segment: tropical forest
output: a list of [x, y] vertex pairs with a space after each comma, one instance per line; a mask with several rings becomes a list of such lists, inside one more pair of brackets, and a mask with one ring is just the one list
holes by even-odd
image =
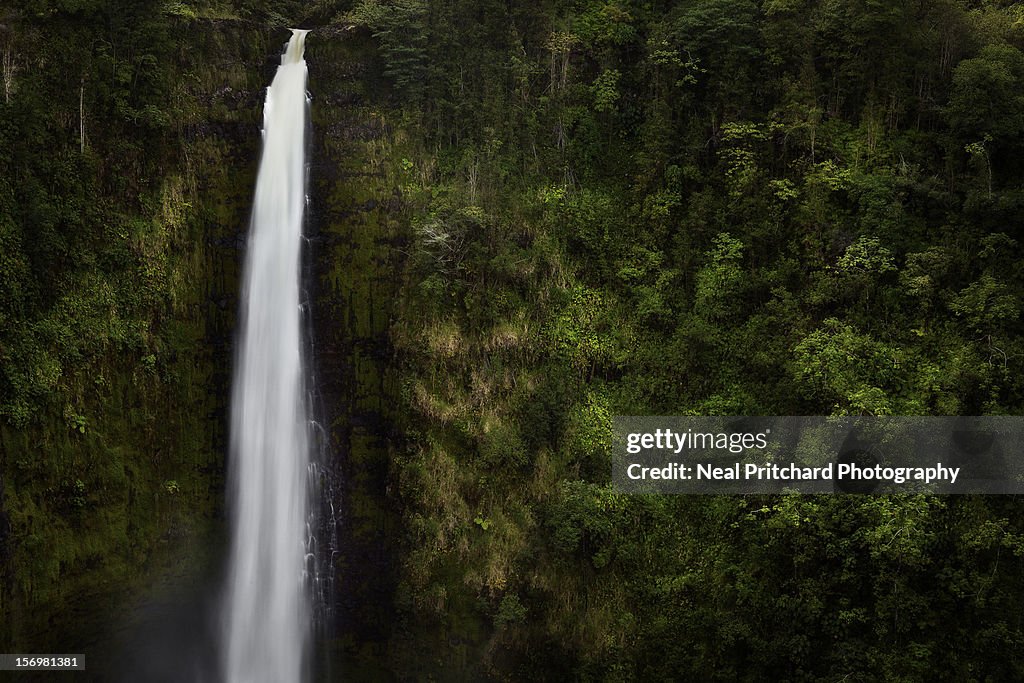
[[977, 681], [1024, 681], [1024, 499], [1014, 495], [682, 495], [625, 493], [613, 484], [614, 416], [1024, 416], [1024, 3], [999, 0], [3, 0], [0, 23], [0, 655], [10, 681], [309, 683], [324, 681]]

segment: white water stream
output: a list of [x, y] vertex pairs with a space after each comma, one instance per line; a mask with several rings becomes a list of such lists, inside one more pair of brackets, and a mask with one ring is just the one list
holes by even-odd
[[310, 609], [304, 583], [305, 546], [308, 508], [307, 473], [310, 459], [305, 377], [301, 347], [300, 252], [306, 196], [307, 69], [303, 54], [306, 31], [294, 30], [266, 96], [262, 147], [244, 271], [239, 343], [232, 396], [229, 483], [232, 535], [224, 612], [223, 677], [229, 683], [297, 683], [303, 679], [305, 652], [310, 631]]

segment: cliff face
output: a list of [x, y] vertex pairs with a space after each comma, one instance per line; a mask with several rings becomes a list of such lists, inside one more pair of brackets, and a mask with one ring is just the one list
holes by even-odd
[[[886, 11], [857, 2], [764, 4], [748, 1], [527, 3], [325, 0], [308, 9], [272, 3], [314, 29], [307, 46], [312, 104], [310, 215], [306, 267], [318, 417], [326, 450], [334, 586], [317, 669], [371, 680], [827, 678], [1021, 678], [1023, 528], [1019, 501], [1000, 498], [741, 498], [641, 497], [618, 494], [609, 484], [612, 415], [1019, 414], [1022, 407], [1021, 128], [1024, 40], [1016, 6], [903, 3]], [[0, 637], [8, 650], [132, 651], [128, 680], [158, 680], [162, 653], [191, 646], [199, 669], [209, 666], [224, 535], [223, 474], [238, 271], [259, 151], [262, 96], [291, 23], [257, 0], [233, 3], [37, 0], [0, 13]]]
[[[225, 536], [224, 473], [238, 280], [259, 151], [263, 89], [275, 70], [286, 29], [233, 16], [162, 14], [149, 9], [120, 20], [102, 11], [11, 13], [2, 36], [18, 63], [8, 101], [0, 101], [3, 141], [11, 143], [0, 174], [1, 257], [12, 266], [2, 295], [3, 416], [0, 491], [0, 640], [8, 651], [89, 651], [91, 676], [158, 676], [166, 663], [154, 641], [171, 642], [201, 669], [211, 666], [209, 647], [200, 644], [212, 635]], [[395, 135], [385, 111], [371, 104], [373, 71], [366, 37], [335, 29], [312, 37], [307, 48], [313, 106], [309, 235], [305, 279], [311, 293], [318, 418], [326, 435], [331, 505], [340, 550], [332, 568], [342, 578], [332, 592], [325, 658], [378, 674], [390, 632], [395, 516], [385, 505], [391, 420], [398, 399], [387, 332], [398, 286], [403, 228], [397, 217]], [[74, 185], [52, 180], [60, 170], [40, 159], [43, 150], [73, 168]], [[143, 28], [127, 29], [133, 17]]]
[[259, 141], [260, 93], [271, 38], [268, 30], [241, 22], [203, 21], [132, 12], [125, 18], [85, 11], [10, 14], [3, 43], [16, 64], [7, 101], [0, 103], [4, 149], [0, 185], [4, 270], [2, 342], [2, 519], [0, 541], [0, 638], [7, 651], [90, 652], [92, 676], [106, 669], [99, 656], [136, 625], [129, 607], [145, 595], [207, 576], [216, 565], [223, 524], [223, 465], [239, 256], [248, 215]]
[[346, 31], [312, 33], [307, 48], [312, 99], [311, 196], [309, 278], [313, 296], [314, 370], [321, 408], [320, 418], [328, 435], [339, 550], [333, 565], [336, 581], [332, 610], [334, 630], [324, 656], [350, 672], [379, 680], [393, 623], [391, 600], [396, 574], [397, 511], [388, 506], [389, 450], [395, 442], [394, 426], [399, 406], [397, 374], [388, 334], [398, 297], [407, 224], [400, 211], [402, 201], [396, 181], [401, 135], [389, 121], [393, 113], [380, 105], [373, 88], [376, 81], [370, 42], [364, 36]]

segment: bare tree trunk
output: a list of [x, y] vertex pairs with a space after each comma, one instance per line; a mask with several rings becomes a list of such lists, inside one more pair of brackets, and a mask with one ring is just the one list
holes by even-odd
[[84, 155], [85, 145], [85, 136], [84, 113], [84, 76], [82, 76], [80, 83], [80, 112], [79, 110], [80, 118], [80, 152]]
[[985, 157], [987, 172], [988, 199], [992, 200], [993, 190], [992, 165], [990, 156], [987, 149], [985, 153]]
[[10, 104], [10, 99], [16, 67], [16, 56], [12, 46], [9, 45], [4, 48], [2, 59], [2, 67], [5, 101], [6, 103]]
[[951, 69], [952, 65], [953, 51], [953, 40], [952, 36], [947, 36], [943, 41], [941, 49], [940, 57], [939, 72], [941, 76], [947, 75]]
[[556, 84], [557, 80], [557, 67], [556, 52], [552, 49], [550, 56], [549, 73], [549, 90], [553, 95], [557, 90]]
[[475, 160], [469, 165], [468, 174], [470, 194], [470, 203], [474, 205], [477, 203], [477, 195], [479, 176], [479, 160]]
[[549, 75], [549, 86], [552, 94], [558, 94], [564, 91], [567, 84], [571, 53], [575, 40], [573, 35], [565, 33], [553, 33], [548, 40], [547, 47], [550, 52]]

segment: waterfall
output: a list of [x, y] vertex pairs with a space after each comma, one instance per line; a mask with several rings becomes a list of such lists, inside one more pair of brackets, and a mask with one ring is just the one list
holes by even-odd
[[305, 651], [309, 637], [310, 608], [304, 584], [308, 513], [309, 425], [301, 335], [300, 256], [306, 196], [307, 67], [303, 56], [306, 31], [294, 30], [265, 99], [262, 155], [259, 167], [244, 269], [239, 342], [232, 396], [229, 478], [232, 536], [225, 598], [222, 671], [228, 683], [289, 683], [303, 680]]

